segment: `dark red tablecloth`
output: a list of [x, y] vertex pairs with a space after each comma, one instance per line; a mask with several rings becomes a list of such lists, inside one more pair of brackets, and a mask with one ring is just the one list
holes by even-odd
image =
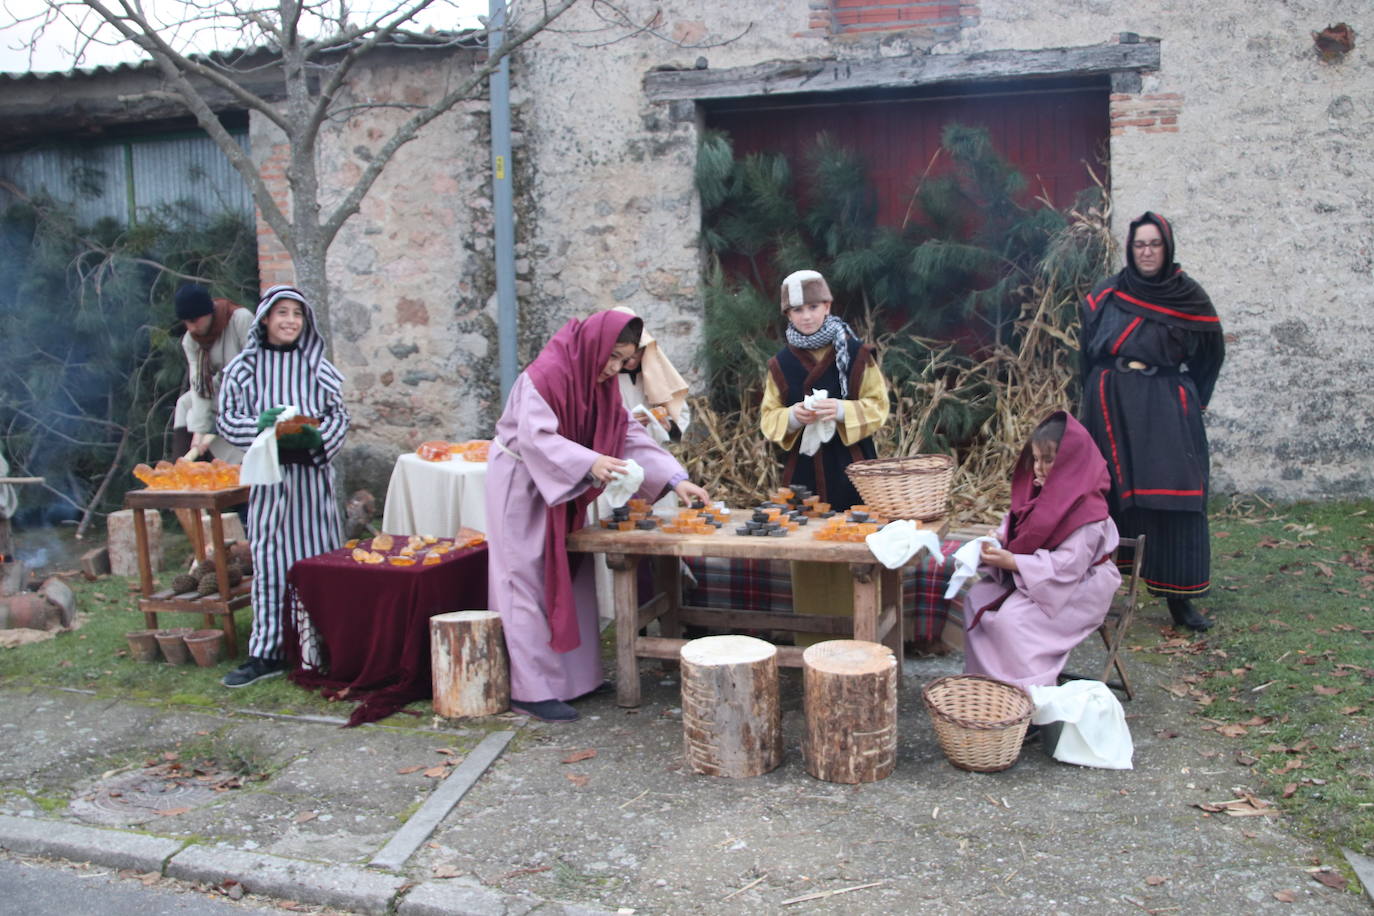
[[296, 562], [289, 573], [286, 603], [287, 651], [291, 681], [308, 688], [323, 688], [343, 698], [363, 700], [349, 718], [349, 727], [382, 719], [414, 700], [432, 696], [429, 618], [439, 613], [487, 608], [487, 549], [485, 544], [445, 555], [439, 563], [426, 566], [365, 565], [355, 562], [347, 548]]

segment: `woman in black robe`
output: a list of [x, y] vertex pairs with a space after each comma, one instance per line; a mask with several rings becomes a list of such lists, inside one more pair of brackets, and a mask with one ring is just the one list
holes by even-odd
[[1147, 536], [1142, 576], [1152, 594], [1165, 596], [1175, 624], [1202, 631], [1212, 624], [1193, 607], [1190, 599], [1205, 596], [1210, 588], [1210, 540], [1206, 510], [1209, 479], [1209, 452], [1202, 414], [1210, 399], [1225, 354], [1221, 322], [1205, 290], [1175, 263], [1173, 229], [1164, 217], [1148, 211], [1129, 225], [1126, 268], [1099, 284], [1084, 302], [1081, 337], [1082, 398], [1081, 419], [1106, 458], [1112, 479], [1110, 512], [1123, 537]]

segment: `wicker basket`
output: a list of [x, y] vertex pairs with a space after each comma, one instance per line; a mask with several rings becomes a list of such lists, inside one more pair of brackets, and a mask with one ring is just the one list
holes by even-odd
[[927, 454], [898, 458], [876, 459], [852, 463], [845, 470], [867, 506], [884, 518], [928, 521], [947, 515], [948, 499], [955, 466], [953, 457], [942, 454]]
[[1017, 686], [979, 675], [959, 675], [939, 678], [926, 686], [922, 692], [923, 701], [930, 715], [941, 747], [951, 764], [962, 769], [978, 772], [993, 772], [1010, 768], [1018, 758], [1034, 707], [1028, 692]]

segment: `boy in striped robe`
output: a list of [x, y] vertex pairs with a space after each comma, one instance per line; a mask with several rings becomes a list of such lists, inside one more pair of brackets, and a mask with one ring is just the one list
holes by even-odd
[[320, 424], [277, 439], [283, 481], [277, 484], [253, 486], [250, 491], [247, 530], [252, 550], [254, 573], [252, 593], [253, 620], [248, 660], [223, 678], [224, 686], [238, 688], [283, 672], [283, 604], [287, 573], [295, 561], [337, 549], [343, 541], [331, 462], [343, 445], [351, 418], [342, 400], [342, 375], [324, 356], [325, 344], [316, 327], [314, 314], [302, 293], [288, 285], [269, 288], [256, 309], [254, 329], [245, 348], [225, 367], [218, 403], [217, 431], [232, 445], [247, 449], [261, 430], [273, 425], [285, 406], [295, 405], [300, 415], [317, 418]]

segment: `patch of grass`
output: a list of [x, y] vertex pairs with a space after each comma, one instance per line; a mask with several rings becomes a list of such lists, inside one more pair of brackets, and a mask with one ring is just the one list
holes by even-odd
[[1294, 825], [1331, 849], [1330, 863], [1343, 863], [1338, 848], [1343, 846], [1374, 855], [1374, 660], [1374, 501], [1273, 505], [1262, 501], [1235, 499], [1212, 507], [1213, 591], [1199, 605], [1216, 621], [1213, 631], [1195, 641], [1186, 672], [1167, 690], [1194, 699], [1201, 726], [1235, 742], [1236, 760], [1248, 766], [1250, 789], [1277, 802]]
[[[354, 703], [331, 701], [291, 683], [284, 677], [272, 678], [235, 691], [223, 687], [219, 680], [243, 659], [226, 659], [213, 668], [139, 663], [130, 659], [124, 633], [145, 628], [144, 616], [137, 611], [137, 577], [106, 576], [92, 582], [78, 576], [63, 576], [75, 593], [79, 612], [88, 616], [81, 629], [59, 634], [53, 639], [0, 651], [0, 685], [14, 687], [74, 688], [93, 692], [98, 696], [230, 711], [243, 709], [301, 715], [349, 716]], [[171, 516], [164, 519], [163, 542], [167, 571], [157, 576], [159, 588], [168, 586], [175, 570], [183, 569], [191, 556], [189, 541]], [[430, 703], [420, 700], [409, 707], [424, 714], [419, 718], [399, 713], [384, 721], [388, 724], [411, 729], [429, 723]], [[159, 627], [205, 626], [203, 617], [192, 614], [159, 614]], [[242, 650], [246, 647], [251, 625], [251, 612], [247, 608], [236, 612], [236, 632]], [[65, 555], [75, 556], [92, 545], [66, 544]]]

